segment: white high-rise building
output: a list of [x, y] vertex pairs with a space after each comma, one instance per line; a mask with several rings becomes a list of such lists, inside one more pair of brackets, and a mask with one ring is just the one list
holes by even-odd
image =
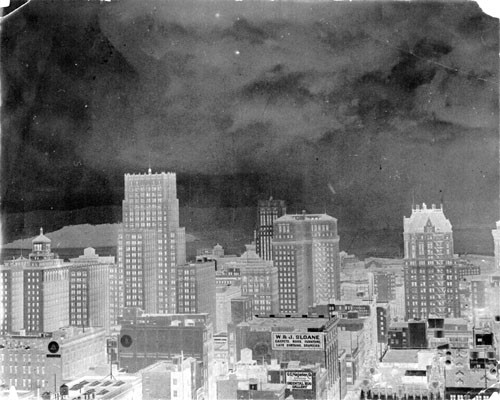
[[117, 260], [118, 264], [118, 281], [123, 283], [123, 299], [122, 304], [126, 307], [139, 307], [149, 313], [176, 313], [176, 266], [185, 264], [185, 230], [179, 226], [179, 203], [177, 198], [176, 181], [176, 173], [152, 173], [150, 168], [147, 174], [125, 174], [125, 198], [122, 203], [123, 221], [123, 226], [118, 236]]
[[454, 266], [455, 262], [453, 247], [453, 236], [451, 223], [444, 215], [442, 208], [438, 208], [434, 205], [429, 209], [425, 203], [421, 207], [417, 205], [412, 211], [411, 217], [404, 218], [404, 245], [405, 263], [404, 267], [405, 283], [406, 315], [407, 319], [426, 318], [431, 316], [444, 317], [460, 317], [458, 285], [459, 278], [458, 271]]

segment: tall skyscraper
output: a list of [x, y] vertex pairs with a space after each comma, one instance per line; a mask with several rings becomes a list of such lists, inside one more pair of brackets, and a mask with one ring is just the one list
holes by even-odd
[[256, 232], [256, 250], [258, 255], [265, 260], [272, 260], [272, 248], [273, 228], [273, 224], [276, 219], [286, 214], [286, 203], [282, 200], [275, 200], [271, 198], [268, 200], [260, 200], [258, 203], [258, 222]]
[[176, 266], [185, 264], [185, 230], [179, 226], [179, 205], [177, 197], [175, 173], [152, 173], [150, 168], [147, 174], [125, 174], [125, 198], [122, 203], [123, 213], [123, 226], [118, 236], [118, 274], [117, 279], [124, 282], [123, 287], [123, 306], [128, 307], [138, 307], [150, 313], [176, 313]]
[[274, 265], [278, 268], [280, 313], [298, 313], [307, 314], [308, 306], [314, 303], [327, 302], [333, 299], [340, 300], [340, 272], [339, 239], [337, 232], [337, 220], [325, 214], [308, 214], [303, 213], [296, 215], [284, 215], [274, 221], [273, 256]]
[[421, 207], [417, 205], [409, 218], [404, 217], [404, 245], [405, 263], [404, 267], [405, 285], [406, 319], [426, 318], [430, 316], [445, 317], [460, 317], [460, 309], [458, 288], [459, 284], [459, 270], [455, 265], [453, 246], [452, 226], [449, 220], [445, 217], [442, 208], [438, 208], [434, 205], [429, 209], [425, 203]]

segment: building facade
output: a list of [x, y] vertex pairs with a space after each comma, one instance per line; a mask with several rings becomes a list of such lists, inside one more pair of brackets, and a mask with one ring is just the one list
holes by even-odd
[[267, 314], [278, 313], [279, 309], [278, 274], [278, 269], [274, 266], [272, 261], [262, 260], [256, 252], [254, 245], [246, 245], [246, 251], [242, 255], [236, 264], [240, 271], [241, 285], [241, 294], [252, 298], [254, 314]]
[[179, 314], [190, 313], [208, 313], [213, 321], [216, 321], [216, 295], [215, 272], [215, 266], [214, 262], [199, 262], [195, 263], [191, 263], [178, 266], [176, 270], [177, 274], [177, 308], [176, 312]]
[[69, 321], [71, 326], [88, 327], [104, 327], [109, 333], [110, 325], [110, 302], [111, 298], [110, 289], [110, 272], [115, 263], [115, 259], [113, 256], [107, 257], [101, 257], [95, 253], [94, 249], [89, 247], [84, 250], [84, 255], [70, 259], [71, 264], [69, 268], [69, 294], [70, 298], [69, 311]]
[[123, 306], [128, 307], [139, 307], [149, 312], [174, 313], [176, 309], [176, 266], [185, 264], [185, 233], [184, 228], [179, 227], [179, 205], [177, 197], [176, 180], [176, 173], [152, 173], [150, 168], [147, 174], [125, 174], [125, 198], [122, 203], [123, 213], [123, 226], [118, 236], [118, 246], [117, 251], [119, 280], [123, 280]]
[[430, 316], [441, 317], [460, 317], [459, 289], [459, 271], [456, 265], [456, 260], [454, 256], [452, 228], [450, 221], [445, 217], [442, 208], [436, 208], [434, 204], [430, 209], [424, 203], [422, 207], [416, 206], [409, 218], [404, 217], [404, 244], [405, 264], [404, 269], [405, 283], [406, 319], [425, 318]]
[[2, 277], [3, 298], [7, 301], [3, 306], [5, 319], [3, 325], [3, 332], [26, 332], [30, 334], [56, 331], [60, 328], [69, 325], [69, 264], [58, 258], [51, 250], [51, 240], [44, 235], [41, 228], [39, 236], [32, 240], [32, 251], [27, 259], [23, 257], [5, 262], [5, 265], [1, 267]]
[[214, 352], [213, 345], [213, 335], [212, 320], [208, 314], [145, 314], [137, 308], [126, 308], [119, 321], [121, 326], [118, 345], [119, 363], [120, 367], [131, 373], [136, 372], [159, 361], [171, 359], [176, 356], [192, 357], [201, 363], [203, 390], [206, 398], [211, 399], [216, 390], [213, 372], [210, 367], [213, 363]]
[[[54, 386], [58, 388], [65, 381], [75, 378], [93, 367], [99, 366], [106, 362], [105, 344], [106, 336], [104, 328], [90, 328], [85, 330], [74, 328], [66, 328], [50, 333], [29, 335], [25, 333], [18, 335], [12, 335], [1, 339], [0, 354], [0, 374], [4, 384], [15, 387], [19, 390], [40, 391], [53, 391]], [[57, 343], [57, 351], [49, 350], [49, 344]]]
[[258, 255], [265, 260], [272, 260], [272, 250], [273, 228], [274, 221], [278, 218], [286, 214], [286, 203], [282, 200], [273, 200], [272, 198], [268, 200], [260, 200], [258, 203], [258, 214], [257, 216], [258, 220], [256, 232], [256, 250]]
[[224, 285], [216, 288], [216, 320], [214, 332], [217, 333], [226, 332], [227, 334], [228, 328], [228, 324], [232, 322], [231, 319], [231, 303], [232, 299], [241, 297], [241, 287], [232, 285]]
[[278, 269], [280, 313], [296, 313], [307, 314], [308, 305], [340, 298], [340, 274], [339, 237], [337, 233], [337, 220], [325, 214], [309, 214], [304, 213], [297, 215], [285, 215], [274, 221], [273, 256], [274, 264]]
[[247, 348], [252, 350], [253, 358], [259, 362], [270, 363], [272, 358], [280, 362], [293, 361], [298, 361], [305, 364], [314, 364], [319, 363], [321, 367], [327, 369], [327, 385], [330, 389], [338, 384], [339, 375], [338, 364], [338, 318], [300, 317], [293, 317], [282, 315], [273, 317], [256, 317], [249, 321], [239, 324], [236, 328], [236, 353], [239, 360], [241, 350]]

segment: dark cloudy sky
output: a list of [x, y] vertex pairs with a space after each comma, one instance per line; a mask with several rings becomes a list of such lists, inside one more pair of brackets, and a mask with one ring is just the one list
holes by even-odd
[[44, 209], [70, 209], [96, 205], [119, 205], [123, 195], [123, 172], [145, 172], [150, 162], [154, 171], [177, 171], [181, 204], [205, 207], [255, 205], [257, 198], [284, 198], [294, 208], [329, 212], [345, 224], [379, 227], [402, 225], [402, 216], [410, 213], [412, 198], [430, 203], [443, 200], [454, 225], [492, 224], [498, 217], [499, 166], [498, 157], [498, 20], [483, 14], [476, 4], [461, 2], [410, 3], [378, 2], [321, 3], [185, 1], [120, 1], [102, 4], [80, 1], [35, 1], [2, 26], [2, 205], [4, 213]]

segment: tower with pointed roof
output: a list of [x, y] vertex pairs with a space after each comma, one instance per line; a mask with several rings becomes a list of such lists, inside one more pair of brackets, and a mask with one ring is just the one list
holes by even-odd
[[452, 225], [445, 216], [442, 208], [434, 205], [429, 209], [425, 203], [413, 208], [411, 216], [404, 219], [404, 244], [405, 264], [404, 268], [405, 286], [406, 315], [407, 319], [427, 318], [432, 316], [441, 317], [460, 317], [460, 308], [458, 288], [459, 276], [454, 257]]

